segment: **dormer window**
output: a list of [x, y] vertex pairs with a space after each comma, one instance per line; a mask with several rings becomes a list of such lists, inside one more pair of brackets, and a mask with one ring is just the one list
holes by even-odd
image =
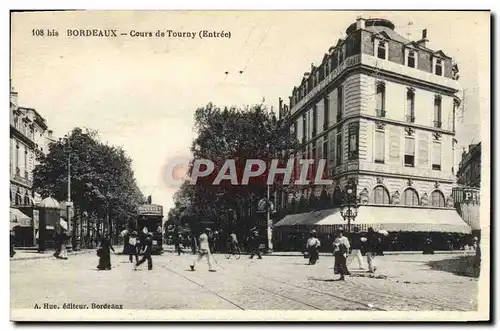
[[412, 68], [416, 68], [416, 53], [414, 50], [410, 49], [407, 53], [407, 66]]
[[444, 62], [442, 58], [436, 57], [433, 60], [433, 69], [434, 74], [439, 76], [443, 76], [444, 68]]
[[387, 54], [387, 44], [385, 41], [381, 40], [379, 40], [377, 44], [378, 44], [376, 50], [377, 54], [377, 58], [384, 59], [385, 61]]
[[435, 74], [439, 76], [442, 76], [443, 67], [442, 62], [442, 60], [440, 59], [436, 59], [435, 70]]
[[338, 54], [338, 64], [340, 65], [344, 60], [344, 55], [342, 47], [341, 50], [340, 48], [337, 54]]

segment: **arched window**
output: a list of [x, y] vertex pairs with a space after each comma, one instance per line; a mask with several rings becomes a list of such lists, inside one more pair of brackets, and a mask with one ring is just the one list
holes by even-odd
[[22, 198], [20, 193], [19, 190], [18, 190], [15, 197], [15, 205], [21, 205], [22, 203]]
[[390, 198], [389, 193], [385, 187], [379, 185], [374, 188], [372, 192], [371, 202], [374, 204], [390, 204]]
[[411, 206], [419, 205], [419, 199], [418, 194], [415, 189], [409, 188], [404, 191], [403, 196], [402, 204], [404, 205]]
[[333, 204], [336, 206], [338, 206], [342, 204], [342, 192], [339, 186], [338, 186], [334, 189], [333, 196]]
[[24, 199], [24, 205], [31, 205], [30, 198], [28, 194], [29, 193], [26, 193]]
[[431, 206], [438, 207], [445, 207], [445, 199], [443, 193], [437, 190], [431, 193]]

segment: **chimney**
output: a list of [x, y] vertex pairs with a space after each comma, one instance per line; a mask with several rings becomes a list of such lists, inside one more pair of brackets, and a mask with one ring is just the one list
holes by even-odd
[[51, 138], [53, 137], [53, 131], [52, 130], [48, 130], [48, 137]]
[[360, 17], [359, 16], [356, 20], [356, 30], [365, 29], [365, 22], [366, 20], [364, 18]]
[[422, 36], [421, 41], [420, 39], [417, 43], [422, 46], [425, 47], [426, 47], [427, 41], [428, 43], [427, 34], [427, 29], [423, 29], [425, 30], [422, 30]]

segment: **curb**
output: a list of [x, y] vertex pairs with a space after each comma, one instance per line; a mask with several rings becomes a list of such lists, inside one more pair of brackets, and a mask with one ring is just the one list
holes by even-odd
[[[27, 257], [11, 258], [10, 260], [11, 262], [18, 261], [32, 260], [54, 258], [53, 253], [54, 252], [49, 252], [51, 253], [37, 253], [40, 255], [31, 256]], [[83, 250], [85, 251], [69, 252], [66, 254], [69, 256], [74, 256], [84, 254], [88, 254], [93, 252], [96, 250]]]
[[[265, 253], [261, 252], [261, 255], [265, 256], [288, 257], [303, 257], [303, 254], [299, 252], [293, 252], [287, 253], [281, 252]], [[435, 251], [434, 255], [471, 255], [471, 256], [475, 255], [475, 251], [464, 251], [457, 250], [453, 251]], [[396, 251], [394, 252], [384, 252], [383, 256], [392, 255], [423, 255], [423, 253], [419, 251]], [[320, 253], [319, 256], [333, 256], [333, 253]], [[164, 253], [171, 253], [176, 254], [176, 251], [166, 250], [165, 249]], [[249, 255], [251, 254], [242, 251], [241, 255]], [[191, 250], [188, 252], [183, 252], [186, 254], [192, 254]], [[217, 252], [212, 254], [225, 254], [223, 253]]]

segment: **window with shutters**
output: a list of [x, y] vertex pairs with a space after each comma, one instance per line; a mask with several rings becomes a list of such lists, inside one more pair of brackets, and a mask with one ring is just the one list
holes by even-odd
[[380, 130], [376, 130], [375, 133], [375, 149], [374, 156], [375, 154], [374, 161], [376, 163], [384, 163], [385, 161], [385, 132]]
[[445, 207], [445, 200], [444, 196], [440, 191], [436, 190], [431, 193], [431, 206], [438, 207]]
[[336, 164], [337, 166], [341, 164], [342, 164], [342, 134], [343, 133], [339, 132], [336, 139], [337, 139], [336, 144], [337, 142], [336, 153]]
[[404, 165], [408, 167], [414, 167], [415, 165], [415, 139], [411, 137], [405, 137], [405, 148], [404, 161]]
[[432, 169], [435, 170], [441, 170], [441, 143], [439, 142], [435, 142], [434, 140], [432, 150]]
[[317, 133], [317, 122], [318, 120], [317, 107], [315, 104], [312, 111], [312, 138], [316, 137]]
[[434, 127], [439, 128], [443, 127], [442, 126], [442, 101], [441, 96], [435, 96], [434, 103]]
[[382, 59], [387, 59], [387, 44], [386, 42], [382, 40], [378, 40], [376, 49], [377, 51], [377, 58]]
[[329, 98], [327, 95], [324, 99], [324, 122], [323, 126], [324, 130], [327, 130], [329, 126]]
[[415, 95], [414, 90], [410, 88], [410, 89], [407, 90], [407, 98], [406, 117], [406, 122], [413, 123], [415, 122]]
[[337, 122], [338, 122], [342, 119], [343, 115], [343, 87], [344, 86], [340, 85], [337, 90]]
[[419, 205], [419, 199], [418, 194], [415, 189], [409, 188], [403, 192], [403, 200], [402, 198], [403, 205], [411, 206], [415, 206]]
[[377, 204], [390, 204], [390, 198], [389, 193], [385, 187], [380, 185], [374, 188], [372, 192], [372, 203]]
[[357, 123], [351, 123], [349, 124], [348, 135], [348, 156], [349, 160], [354, 160], [358, 158], [359, 142], [359, 124]]
[[314, 178], [314, 176], [316, 172], [317, 166], [318, 150], [319, 146], [316, 145], [316, 141], [315, 140], [312, 144], [311, 155], [311, 159], [314, 160], [314, 163], [309, 165], [309, 178]]
[[385, 108], [385, 84], [382, 82], [377, 82], [376, 85], [376, 115], [379, 117], [385, 117], [386, 113]]
[[409, 50], [407, 54], [407, 63], [408, 67], [415, 68], [416, 66], [416, 52], [412, 50]]
[[306, 114], [304, 114], [302, 118], [302, 129], [303, 127], [302, 134], [302, 143], [304, 143], [306, 142], [307, 128], [307, 121]]
[[338, 65], [339, 65], [344, 61], [345, 55], [345, 45], [344, 45], [339, 49], [338, 54]]
[[443, 74], [443, 63], [442, 59], [438, 58], [436, 58], [435, 63], [434, 69], [434, 73], [439, 76], [442, 76]]
[[324, 137], [325, 141], [323, 143], [323, 158], [325, 161], [325, 166], [324, 168], [326, 173], [328, 170], [328, 164], [329, 148], [328, 143], [327, 136]]

